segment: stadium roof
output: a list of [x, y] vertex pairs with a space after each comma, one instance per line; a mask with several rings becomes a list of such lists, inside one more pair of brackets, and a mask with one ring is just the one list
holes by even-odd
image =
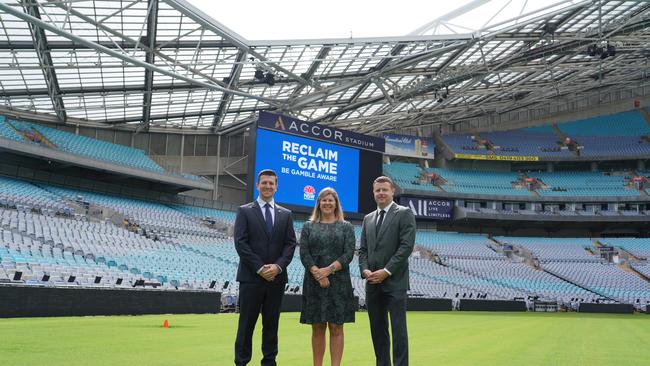
[[454, 20], [469, 12], [478, 10], [487, 0], [476, 0], [402, 37], [265, 41], [248, 41], [184, 0], [113, 1], [3, 0], [0, 4], [0, 97], [4, 110], [26, 111], [52, 116], [61, 123], [145, 129], [170, 128], [184, 131], [207, 130], [222, 133], [251, 123], [257, 111], [267, 110], [367, 133], [424, 125], [451, 124], [473, 117], [541, 107], [570, 100], [577, 95], [625, 90], [645, 86], [650, 36], [650, 3], [643, 1], [597, 1], [561, 2], [519, 15], [506, 21], [488, 22], [476, 28], [456, 26]]

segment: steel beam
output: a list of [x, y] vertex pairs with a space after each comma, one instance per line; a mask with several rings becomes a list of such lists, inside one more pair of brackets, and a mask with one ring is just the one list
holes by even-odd
[[311, 82], [307, 80], [274, 62], [270, 62], [261, 54], [257, 52], [249, 45], [245, 39], [201, 11], [184, 0], [163, 0], [173, 8], [182, 13], [207, 29], [234, 43], [239, 48], [255, 58], [278, 71], [283, 73], [299, 82], [303, 84], [314, 86]]
[[[212, 126], [215, 130], [220, 129], [227, 111], [229, 105], [232, 99], [232, 94], [228, 93], [224, 93], [222, 97], [218, 108], [214, 115]], [[236, 61], [231, 70], [228, 80], [228, 88], [235, 88], [238, 84], [240, 75], [243, 68], [243, 62], [247, 56], [246, 51], [240, 50], [237, 56]]]
[[[65, 123], [67, 118], [65, 107], [61, 94], [59, 85], [54, 65], [50, 54], [50, 50], [46, 35], [43, 29], [32, 23], [28, 23], [33, 40], [35, 50], [38, 56], [40, 65], [46, 82], [48, 94], [51, 100], [58, 119], [61, 123]], [[27, 14], [37, 19], [41, 19], [37, 0], [21, 0], [21, 4]]]
[[[307, 80], [311, 80], [318, 68], [322, 63], [329, 53], [331, 49], [331, 46], [323, 46], [319, 51], [316, 57], [316, 60], [314, 60], [306, 72], [301, 76]], [[306, 84], [301, 84], [296, 87], [292, 93], [292, 98], [299, 95], [301, 91], [305, 88]]]
[[[155, 65], [155, 55], [154, 51], [155, 47], [157, 30], [158, 6], [158, 0], [148, 0], [147, 29], [146, 34], [146, 38], [143, 43], [146, 43], [148, 47], [145, 58], [145, 62], [152, 65]], [[144, 130], [148, 130], [151, 110], [151, 104], [152, 100], [154, 72], [150, 69], [145, 69], [144, 83], [143, 104], [142, 127]]]
[[143, 67], [176, 79], [182, 80], [188, 83], [199, 85], [210, 90], [216, 90], [222, 92], [228, 92], [248, 98], [255, 99], [271, 105], [277, 105], [280, 101], [274, 99], [262, 97], [225, 88], [215, 83], [208, 83], [188, 76], [182, 75], [164, 68], [149, 64], [136, 58], [132, 57], [120, 52], [104, 47], [86, 39], [77, 36], [32, 16], [17, 10], [11, 6], [4, 3], [0, 2], [0, 10], [5, 12], [25, 21], [33, 24], [44, 29], [95, 50], [106, 54], [136, 66]]

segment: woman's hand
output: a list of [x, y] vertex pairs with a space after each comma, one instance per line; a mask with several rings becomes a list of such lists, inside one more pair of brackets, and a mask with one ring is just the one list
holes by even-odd
[[326, 277], [319, 279], [318, 282], [321, 288], [328, 288], [330, 285], [329, 279]]
[[317, 272], [319, 268], [316, 266], [312, 266], [309, 270], [312, 275], [313, 275], [315, 279], [316, 277], [316, 270]]
[[313, 271], [312, 274], [314, 278], [318, 281], [323, 278], [327, 278], [332, 272], [332, 271], [329, 267], [325, 267], [323, 268], [319, 268]]

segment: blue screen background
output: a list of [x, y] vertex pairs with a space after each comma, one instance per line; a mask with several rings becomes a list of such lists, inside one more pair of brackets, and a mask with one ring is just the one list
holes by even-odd
[[[275, 196], [275, 200], [280, 203], [302, 206], [313, 208], [319, 191], [326, 187], [333, 187], [338, 193], [344, 211], [351, 212], [358, 212], [358, 199], [359, 151], [356, 149], [305, 138], [257, 128], [255, 168], [255, 180], [259, 171], [266, 169], [273, 169], [278, 175], [278, 190]], [[338, 152], [336, 182], [330, 180], [306, 177], [283, 172], [283, 168], [288, 169], [314, 171], [300, 168], [297, 162], [290, 161], [283, 159], [283, 140], [311, 146], [313, 152], [319, 148], [332, 150]], [[314, 200], [305, 199], [304, 188], [307, 184], [315, 188]], [[258, 193], [254, 187], [253, 197], [257, 197]], [[322, 174], [333, 175], [327, 173]]]

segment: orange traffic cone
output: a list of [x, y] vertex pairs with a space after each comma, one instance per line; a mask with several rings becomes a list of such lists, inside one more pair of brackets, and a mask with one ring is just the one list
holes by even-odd
[[169, 328], [169, 323], [167, 319], [166, 318], [163, 324], [163, 328]]

